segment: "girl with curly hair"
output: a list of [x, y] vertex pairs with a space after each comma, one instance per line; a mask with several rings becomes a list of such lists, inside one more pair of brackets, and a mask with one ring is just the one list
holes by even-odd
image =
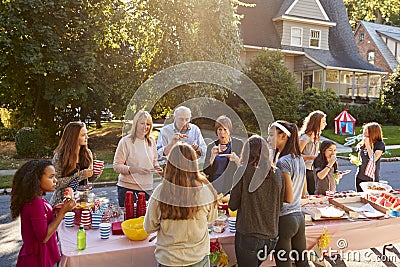
[[10, 206], [12, 218], [21, 217], [21, 232], [23, 244], [19, 254], [16, 266], [47, 267], [52, 267], [59, 261], [60, 257], [55, 233], [66, 212], [72, 210], [75, 205], [75, 201], [70, 199], [64, 201], [61, 207], [57, 217], [54, 216], [52, 206], [42, 197], [44, 193], [54, 191], [56, 186], [55, 170], [50, 161], [46, 160], [31, 160], [19, 168], [15, 174], [13, 179], [11, 195], [11, 204]]

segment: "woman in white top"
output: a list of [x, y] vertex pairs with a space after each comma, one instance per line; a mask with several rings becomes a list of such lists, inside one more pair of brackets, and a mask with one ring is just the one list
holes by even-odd
[[307, 191], [309, 195], [313, 195], [315, 191], [315, 186], [316, 182], [314, 177], [313, 168], [313, 161], [317, 156], [319, 152], [320, 142], [320, 138], [322, 130], [326, 127], [326, 114], [321, 111], [317, 110], [310, 113], [304, 120], [303, 125], [299, 133], [300, 137], [299, 142], [301, 154], [305, 162], [306, 166]]
[[135, 116], [133, 120], [131, 134], [124, 137], [119, 141], [115, 154], [113, 163], [114, 171], [119, 173], [117, 187], [118, 185], [118, 196], [119, 206], [123, 207], [124, 205], [126, 192], [131, 190], [133, 193], [135, 203], [137, 200], [137, 192], [146, 192], [146, 199], [148, 199], [153, 189], [153, 173], [156, 172], [161, 173], [162, 171], [157, 160], [157, 153], [155, 141], [150, 135], [153, 126], [151, 115], [146, 111], [139, 111]]
[[210, 248], [210, 241], [208, 231], [208, 223], [213, 222], [216, 218], [217, 214], [216, 199], [216, 192], [206, 177], [201, 174], [198, 169], [196, 152], [190, 145], [179, 142], [171, 148], [171, 150], [167, 159], [163, 181], [154, 191], [150, 199], [148, 209], [145, 216], [144, 225], [146, 232], [151, 233], [157, 231], [157, 237], [155, 255], [158, 263], [158, 267], [171, 266], [183, 266], [200, 267], [210, 266], [209, 258]]

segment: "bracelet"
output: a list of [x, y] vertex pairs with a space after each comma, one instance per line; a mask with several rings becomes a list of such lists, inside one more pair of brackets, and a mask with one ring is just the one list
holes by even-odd
[[326, 165], [327, 168], [331, 169], [333, 167]]

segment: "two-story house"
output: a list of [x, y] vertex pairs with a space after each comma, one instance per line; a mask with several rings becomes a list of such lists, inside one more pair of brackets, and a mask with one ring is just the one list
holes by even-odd
[[303, 90], [310, 87], [319, 88], [323, 90], [330, 89], [338, 93], [342, 102], [349, 102], [364, 103], [379, 96], [379, 91], [381, 87], [381, 78], [386, 72], [372, 65], [362, 58], [358, 52], [354, 37], [348, 18], [345, 7], [342, 0], [250, 0], [246, 1], [257, 5], [254, 7], [240, 7], [238, 13], [244, 15], [241, 21], [241, 32], [245, 49], [241, 55], [241, 61], [246, 64], [262, 49], [280, 50], [284, 56], [284, 63], [296, 78], [299, 89]]
[[[384, 70], [390, 74], [394, 72], [400, 63], [400, 27], [391, 26], [373, 23], [371, 22], [361, 21], [357, 26], [355, 32], [355, 39], [359, 52], [363, 58], [375, 66]], [[384, 81], [390, 76], [388, 75], [382, 80]]]

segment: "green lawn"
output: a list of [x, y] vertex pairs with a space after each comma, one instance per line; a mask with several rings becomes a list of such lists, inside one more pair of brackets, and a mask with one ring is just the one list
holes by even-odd
[[[399, 145], [400, 143], [400, 126], [382, 126], [383, 135], [385, 144], [388, 145]], [[345, 138], [353, 136], [351, 135], [338, 135], [334, 133], [334, 129], [327, 129], [322, 132], [323, 136], [332, 140], [338, 143], [343, 144], [345, 143]], [[356, 135], [361, 134], [362, 132], [362, 127], [357, 125], [356, 130]]]

